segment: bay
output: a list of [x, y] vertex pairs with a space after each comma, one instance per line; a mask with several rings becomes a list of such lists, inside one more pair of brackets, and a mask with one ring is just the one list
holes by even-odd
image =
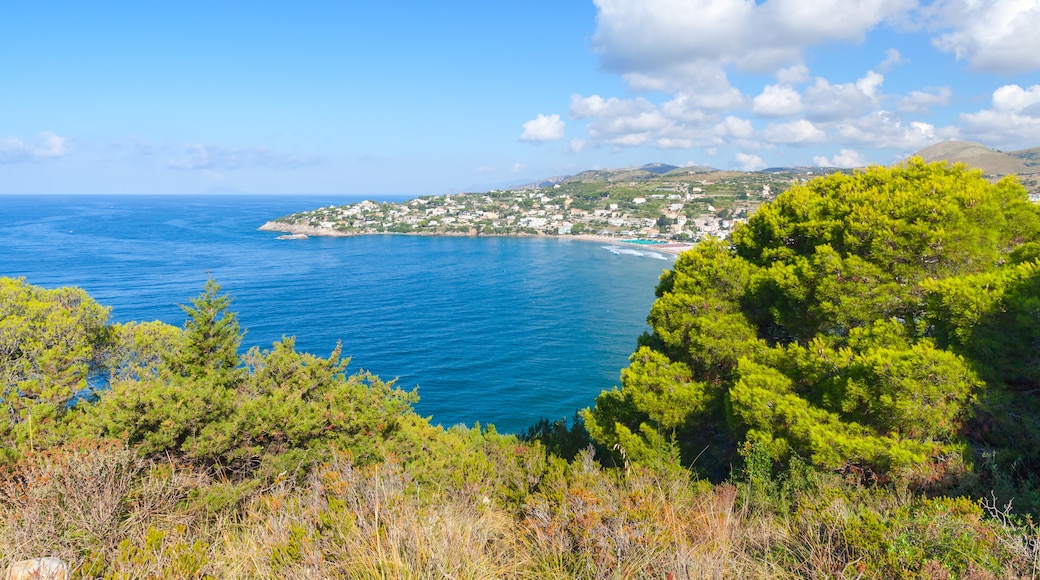
[[540, 418], [562, 419], [593, 403], [597, 393], [614, 385], [646, 324], [657, 280], [672, 258], [650, 251], [618, 251], [599, 243], [553, 238], [373, 236], [278, 241], [276, 233], [256, 231], [263, 222], [288, 213], [361, 200], [355, 197], [313, 196], [0, 196], [0, 276], [21, 277], [43, 287], [78, 286], [111, 310], [111, 321], [157, 320], [181, 326], [185, 315], [179, 307], [199, 293], [210, 275], [234, 298], [233, 308], [247, 332], [242, 346], [269, 348], [274, 341], [295, 335], [297, 349], [325, 356], [340, 342], [353, 370], [366, 369], [409, 390], [418, 386], [417, 412], [440, 424], [493, 424], [502, 432], [520, 432]]

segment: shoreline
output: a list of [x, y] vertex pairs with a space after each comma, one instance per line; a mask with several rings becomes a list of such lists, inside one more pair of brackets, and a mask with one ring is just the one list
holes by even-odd
[[628, 241], [622, 238], [589, 234], [578, 234], [565, 236], [558, 235], [554, 236], [544, 236], [554, 238], [606, 243], [614, 245], [621, 245], [654, 250], [663, 253], [677, 255], [694, 247], [694, 244], [679, 242], [669, 242], [648, 244]]
[[622, 238], [592, 234], [561, 235], [541, 234], [474, 234], [452, 233], [408, 233], [386, 232], [358, 233], [345, 233], [330, 229], [312, 226], [272, 221], [268, 221], [258, 228], [259, 231], [277, 232], [318, 237], [349, 237], [375, 235], [396, 235], [438, 237], [514, 237], [518, 238], [529, 237], [552, 238], [564, 240], [576, 240], [650, 249], [672, 255], [677, 255], [692, 248], [694, 244], [679, 242], [670, 242], [650, 244], [630, 242]]

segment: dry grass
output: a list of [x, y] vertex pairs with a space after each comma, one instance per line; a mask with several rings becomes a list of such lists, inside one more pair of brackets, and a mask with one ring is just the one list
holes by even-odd
[[[0, 564], [30, 557], [55, 555], [72, 564], [74, 577], [135, 578], [547, 578], [824, 578], [906, 574], [924, 577], [991, 577], [994, 566], [1010, 575], [1036, 573], [1039, 552], [1035, 535], [1024, 534], [1009, 518], [989, 517], [962, 501], [943, 511], [935, 542], [944, 541], [943, 530], [963, 529], [972, 542], [986, 542], [1006, 555], [1005, 560], [971, 561], [959, 568], [934, 554], [919, 562], [892, 561], [886, 569], [869, 560], [898, 544], [899, 535], [913, 530], [912, 497], [887, 494], [870, 501], [877, 520], [864, 520], [864, 503], [835, 492], [799, 497], [787, 513], [752, 503], [738, 484], [711, 485], [691, 480], [684, 470], [658, 472], [636, 468], [626, 472], [603, 469], [586, 453], [562, 471], [547, 470], [520, 507], [463, 486], [433, 490], [415, 483], [406, 467], [392, 461], [360, 468], [338, 454], [300, 478], [283, 477], [265, 483], [220, 481], [173, 463], [148, 463], [116, 445], [38, 455], [4, 472], [0, 481]], [[886, 512], [908, 514], [903, 520], [884, 520]]]

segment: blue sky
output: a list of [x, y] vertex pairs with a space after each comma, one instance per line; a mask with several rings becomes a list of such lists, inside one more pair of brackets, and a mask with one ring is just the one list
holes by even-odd
[[746, 170], [781, 165], [853, 166], [891, 163], [928, 145], [948, 139], [973, 140], [1006, 151], [1040, 145], [1040, 0], [765, 0], [445, 0], [437, 3], [390, 0], [374, 3], [176, 2], [7, 2], [0, 6], [0, 193], [183, 193], [226, 192], [300, 194], [415, 195], [484, 190], [582, 170], [660, 162]]

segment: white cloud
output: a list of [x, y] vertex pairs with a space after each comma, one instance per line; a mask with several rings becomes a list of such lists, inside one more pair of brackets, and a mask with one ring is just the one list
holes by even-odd
[[[572, 95], [567, 115], [576, 120], [585, 120], [586, 138], [572, 143], [568, 149], [572, 152], [603, 144], [619, 147], [655, 146], [659, 148], [734, 147], [747, 152], [778, 144], [811, 144], [838, 141], [837, 123], [851, 126], [856, 139], [872, 138], [858, 120], [880, 111], [883, 101], [901, 97], [883, 95], [884, 71], [908, 62], [897, 49], [888, 49], [879, 65], [852, 82], [833, 84], [823, 77], [812, 80], [802, 57], [806, 49], [828, 43], [860, 43], [874, 27], [904, 19], [917, 5], [919, 0], [822, 0], [811, 3], [797, 0], [596, 0], [598, 26], [591, 42], [604, 70], [619, 74], [632, 91], [662, 93], [669, 96], [656, 104], [643, 95], [630, 98]], [[909, 113], [927, 113], [928, 107], [944, 105], [950, 97], [947, 89], [928, 89], [901, 98], [898, 110]], [[763, 86], [757, 95], [745, 95], [729, 83], [728, 69], [755, 72], [771, 71], [778, 82]], [[740, 118], [740, 110], [777, 121], [756, 132], [750, 120]]]
[[32, 144], [18, 138], [0, 138], [0, 164], [9, 164], [31, 162], [62, 157], [68, 153], [66, 139], [51, 132], [43, 132], [38, 135], [40, 144]]
[[876, 101], [878, 97], [878, 90], [881, 86], [884, 79], [883, 75], [874, 71], [868, 71], [864, 77], [856, 81], [855, 85], [864, 95], [872, 100]]
[[874, 71], [868, 71], [865, 76], [852, 83], [830, 84], [826, 79], [816, 78], [815, 83], [806, 89], [802, 102], [805, 108], [807, 117], [815, 121], [833, 121], [862, 114], [867, 110], [876, 107], [880, 98], [879, 89], [883, 82], [883, 75]]
[[989, 72], [1022, 72], [1040, 69], [1040, 35], [1036, 34], [1040, 27], [1040, 4], [1035, 0], [937, 0], [922, 10], [922, 18], [932, 29], [941, 33], [933, 39], [933, 44], [940, 50], [953, 54], [957, 60], [965, 60], [971, 69]]
[[617, 117], [599, 120], [589, 126], [589, 134], [594, 137], [603, 137], [613, 139], [625, 137], [636, 133], [645, 134], [652, 132], [658, 132], [668, 126], [669, 122], [657, 109], [627, 117]]
[[214, 171], [227, 171], [250, 167], [262, 167], [286, 169], [292, 169], [316, 163], [316, 159], [305, 156], [272, 151], [266, 147], [238, 148], [227, 147], [220, 145], [191, 144], [186, 146], [183, 155], [168, 162], [168, 166], [175, 169]]
[[667, 130], [672, 124], [658, 108], [642, 98], [624, 100], [615, 98], [605, 99], [597, 95], [583, 97], [573, 94], [569, 111], [570, 116], [581, 119], [592, 119], [586, 129], [589, 136], [615, 145], [630, 146], [645, 143], [654, 135], [666, 136]]
[[794, 85], [803, 83], [808, 81], [810, 77], [809, 70], [804, 64], [800, 63], [789, 67], [779, 69], [775, 75], [779, 83], [786, 85]]
[[758, 155], [737, 152], [734, 157], [742, 171], [756, 171], [765, 168], [767, 165]]
[[754, 113], [764, 116], [785, 116], [797, 113], [802, 109], [801, 95], [789, 86], [781, 85], [767, 85], [761, 94], [754, 98], [752, 109]]
[[479, 166], [474, 169], [474, 173], [482, 174], [491, 173], [495, 172], [494, 167], [484, 166]]
[[823, 156], [814, 156], [813, 161], [814, 165], [824, 167], [852, 168], [868, 166], [867, 160], [861, 154], [854, 150], [848, 149], [841, 149], [839, 153], [830, 159]]
[[886, 52], [886, 59], [880, 63], [877, 68], [879, 72], [884, 73], [899, 65], [907, 63], [908, 61], [902, 57], [900, 51], [896, 49], [888, 49]]
[[723, 130], [722, 134], [739, 138], [749, 138], [753, 135], [754, 131], [753, 127], [750, 121], [732, 116], [727, 116], [716, 128]]
[[615, 97], [604, 99], [598, 95], [586, 97], [575, 94], [571, 96], [571, 102], [567, 113], [572, 117], [578, 119], [609, 117], [633, 116], [655, 109], [654, 105], [642, 98], [622, 100]]
[[912, 152], [941, 141], [962, 138], [957, 127], [936, 127], [932, 124], [919, 121], [904, 123], [898, 116], [886, 111], [880, 110], [868, 115], [845, 121], [836, 125], [837, 135], [840, 142], [881, 149], [894, 149], [899, 151]]
[[606, 139], [606, 143], [620, 147], [630, 147], [639, 146], [647, 143], [651, 136], [646, 132], [641, 133], [626, 133]]
[[694, 146], [692, 139], [676, 138], [662, 138], [657, 139], [655, 146], [661, 149], [688, 149]]
[[899, 14], [912, 5], [912, 0], [863, 0], [856, 2], [841, 0], [819, 0], [815, 2], [800, 0], [772, 0], [759, 4], [745, 0], [594, 0], [598, 9], [597, 30], [592, 40], [606, 70], [623, 73], [655, 71], [672, 71], [695, 62], [713, 65], [734, 64], [743, 69], [758, 70], [799, 63], [804, 48], [828, 41], [860, 42], [867, 32], [888, 18]]
[[589, 142], [585, 140], [575, 138], [571, 140], [567, 147], [567, 150], [572, 153], [580, 153], [591, 147]]
[[1025, 90], [1020, 85], [1006, 85], [995, 90], [992, 96], [992, 108], [981, 110], [975, 113], [966, 113], [959, 115], [965, 134], [970, 138], [998, 148], [1014, 148], [1035, 146], [1040, 132], [1040, 85], [1034, 85]]
[[948, 106], [952, 92], [948, 87], [939, 87], [937, 88], [930, 88], [925, 91], [913, 91], [899, 100], [897, 107], [900, 112], [909, 113], [927, 114], [933, 106]]
[[683, 93], [657, 106], [640, 97], [632, 99], [604, 98], [597, 95], [587, 97], [572, 95], [568, 114], [575, 118], [589, 120], [586, 129], [589, 140], [575, 139], [567, 149], [572, 152], [579, 152], [601, 143], [619, 148], [649, 145], [664, 149], [685, 148], [724, 145], [735, 140], [745, 148], [755, 145], [748, 140], [754, 135], [754, 128], [749, 120], [730, 115], [723, 118], [692, 105], [689, 96]]
[[[764, 71], [784, 67], [774, 72], [780, 84], [769, 92], [763, 92], [753, 105], [754, 110], [763, 116], [781, 116], [798, 113], [797, 94], [789, 87], [805, 82], [810, 76], [801, 56], [806, 48], [826, 42], [860, 42], [867, 32], [882, 22], [905, 11], [916, 0], [822, 0], [810, 3], [803, 0], [771, 0], [761, 3], [744, 0], [594, 0], [597, 7], [597, 29], [591, 42], [605, 70], [619, 74], [633, 91], [661, 92], [677, 96], [673, 108], [684, 109], [686, 117], [718, 115], [745, 106], [746, 97], [729, 82], [726, 70], [730, 66], [745, 71]], [[685, 118], [662, 105], [661, 110], [669, 118], [687, 123], [694, 119]], [[572, 114], [578, 118], [591, 114], [587, 108], [572, 108]]]
[[[812, 77], [802, 57], [808, 48], [861, 43], [871, 31], [886, 25], [897, 34], [912, 30], [902, 25], [912, 16], [936, 15], [936, 24], [929, 29], [932, 37], [966, 34], [978, 50], [968, 58], [981, 58], [983, 46], [995, 47], [1007, 40], [1007, 31], [1022, 28], [1001, 15], [1032, 16], [1038, 0], [821, 0], [596, 0], [597, 26], [591, 43], [604, 70], [618, 75], [636, 95], [620, 99], [606, 94], [572, 95], [567, 113], [586, 133], [565, 148], [572, 153], [606, 145], [613, 147], [697, 148], [761, 153], [782, 145], [827, 145], [841, 153], [819, 158], [837, 166], [862, 161], [865, 149], [894, 149], [902, 153], [966, 134], [956, 127], [933, 124], [929, 116], [937, 108], [950, 106], [954, 96], [950, 87], [911, 86], [895, 94], [885, 94], [885, 73], [910, 62], [897, 48], [888, 48], [875, 67], [854, 80]], [[984, 119], [994, 122], [993, 132], [1009, 126], [1020, 134], [1033, 129], [1031, 104], [1012, 114], [999, 108], [1030, 98], [1028, 90], [1008, 91], [994, 96], [992, 108], [969, 117], [962, 115], [962, 122], [975, 121], [974, 131], [981, 134]], [[985, 12], [980, 6], [990, 6], [997, 13], [986, 17], [1010, 25], [987, 36], [965, 16]], [[739, 84], [746, 94], [731, 84], [755, 82], [763, 71], [771, 74], [775, 83]], [[525, 125], [524, 141], [545, 134]], [[552, 139], [563, 138], [562, 120]], [[1016, 40], [1015, 47], [1031, 46], [1027, 41]], [[539, 115], [538, 119], [548, 125], [549, 116]]]
[[660, 107], [661, 112], [669, 118], [686, 123], [702, 124], [710, 120], [713, 115], [701, 108], [698, 108], [695, 102], [685, 93], [679, 93], [675, 98], [662, 104]]
[[[616, 148], [650, 146], [663, 149], [733, 147], [746, 152], [786, 145], [802, 146], [824, 144], [839, 145], [852, 152], [856, 147], [889, 148], [902, 152], [911, 152], [942, 140], [960, 138], [962, 133], [955, 127], [941, 127], [902, 116], [928, 114], [930, 108], [949, 105], [953, 92], [947, 87], [931, 87], [902, 96], [883, 94], [884, 75], [871, 69], [853, 82], [834, 84], [819, 76], [801, 93], [791, 85], [769, 84], [749, 103], [752, 114], [776, 119], [764, 127], [756, 128], [752, 121], [735, 114], [725, 115], [697, 107], [687, 93], [680, 93], [656, 106], [644, 97], [626, 99], [572, 95], [569, 111], [570, 116], [589, 121], [586, 127], [588, 139], [572, 143], [568, 149], [574, 153], [602, 143]], [[1021, 103], [1031, 106], [1040, 89], [1026, 90], [1015, 87], [998, 91], [994, 96], [995, 106], [1011, 107]], [[788, 80], [800, 78], [808, 69], [793, 67], [779, 75]], [[886, 99], [895, 101], [898, 114], [880, 108]], [[890, 52], [888, 60], [895, 61], [898, 56]], [[851, 158], [844, 158], [843, 163], [852, 164]]]
[[555, 141], [563, 138], [565, 125], [558, 114], [554, 114], [547, 116], [539, 113], [535, 119], [528, 121], [523, 124], [523, 132], [519, 139], [522, 141], [537, 142]]
[[1040, 85], [1034, 85], [1028, 89], [1023, 89], [1018, 85], [1006, 85], [995, 90], [992, 96], [992, 101], [994, 109], [1004, 112], [1021, 112], [1040, 102]]
[[526, 169], [526, 165], [522, 163], [518, 162], [517, 162], [515, 163], [514, 163], [511, 169], [512, 174], [513, 173], [519, 173], [525, 170]]
[[709, 63], [695, 62], [680, 66], [664, 71], [647, 71], [624, 73], [621, 78], [634, 90], [639, 91], [661, 92], [685, 95], [691, 105], [708, 110], [723, 110], [741, 106], [744, 98], [740, 91], [730, 85], [727, 75], [720, 66]]
[[826, 133], [808, 120], [802, 119], [792, 122], [780, 124], [771, 124], [765, 128], [764, 134], [766, 141], [773, 143], [798, 144], [819, 143], [826, 139]]

